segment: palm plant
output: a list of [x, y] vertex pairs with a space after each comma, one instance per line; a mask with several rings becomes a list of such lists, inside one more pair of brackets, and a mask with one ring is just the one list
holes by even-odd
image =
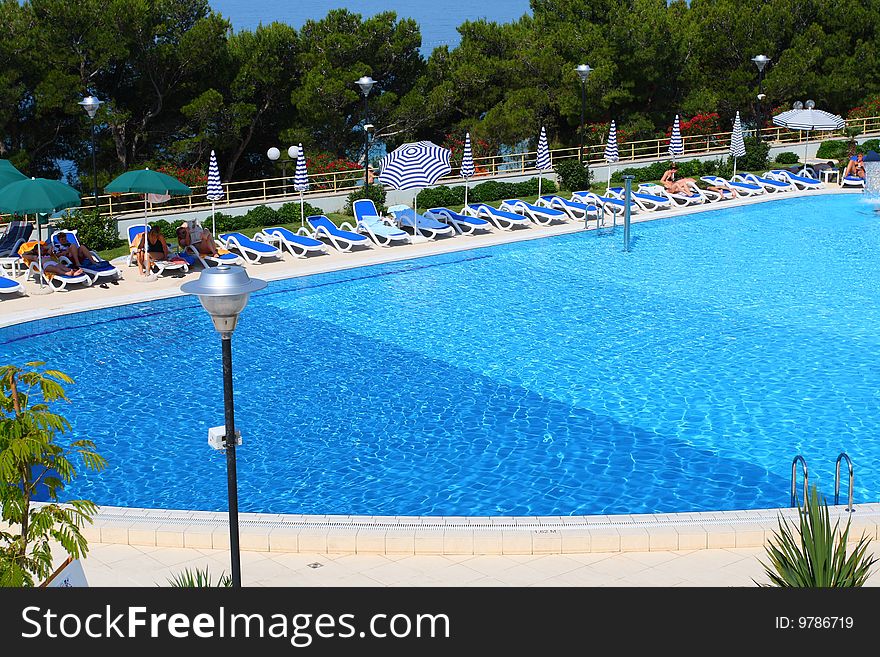
[[223, 571], [215, 583], [207, 567], [203, 569], [186, 569], [168, 580], [171, 587], [182, 588], [197, 588], [228, 587], [232, 587], [232, 580], [230, 576]]
[[840, 519], [832, 525], [827, 504], [813, 485], [807, 498], [799, 509], [799, 527], [795, 528], [787, 519], [780, 517], [778, 528], [766, 549], [771, 564], [762, 563], [770, 580], [769, 586], [786, 587], [858, 587], [865, 584], [877, 559], [866, 551], [871, 539], [863, 535], [847, 557], [847, 544], [851, 521], [848, 520], [843, 531], [839, 531]]

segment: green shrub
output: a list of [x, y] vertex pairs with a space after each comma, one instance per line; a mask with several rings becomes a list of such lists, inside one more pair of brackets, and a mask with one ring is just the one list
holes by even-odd
[[239, 228], [255, 228], [272, 225], [278, 223], [276, 211], [265, 205], [258, 205], [250, 210], [241, 218], [242, 222]]
[[124, 242], [120, 238], [117, 223], [114, 218], [97, 214], [93, 211], [76, 211], [63, 218], [57, 225], [57, 229], [68, 230], [76, 230], [79, 242], [91, 249], [98, 251], [116, 248]]
[[749, 137], [744, 140], [746, 151], [746, 156], [737, 159], [738, 170], [757, 171], [765, 170], [768, 164], [769, 146], [767, 142], [755, 137]]
[[352, 206], [354, 202], [359, 199], [366, 198], [373, 200], [378, 212], [383, 215], [387, 210], [385, 205], [386, 195], [386, 190], [380, 185], [376, 184], [372, 184], [368, 186], [360, 186], [348, 195], [343, 212], [348, 215], [354, 216]]
[[791, 165], [798, 164], [800, 160], [799, 156], [793, 152], [783, 152], [778, 154], [775, 158], [775, 162], [781, 164], [787, 165]]
[[849, 146], [846, 140], [828, 140], [821, 143], [816, 155], [817, 159], [842, 161], [848, 159]]
[[858, 152], [865, 154], [872, 149], [876, 152], [880, 152], [880, 139], [869, 139], [862, 143], [858, 148]]
[[832, 526], [828, 507], [824, 499], [820, 498], [814, 485], [798, 514], [799, 520], [798, 527], [794, 527], [785, 517], [778, 520], [778, 527], [766, 548], [770, 564], [762, 563], [772, 585], [780, 587], [860, 587], [866, 582], [876, 561], [875, 557], [866, 552], [871, 539], [864, 535], [846, 556], [851, 517], [841, 533], [839, 520]]
[[319, 208], [311, 205], [307, 202], [301, 207], [300, 202], [289, 202], [281, 206], [276, 212], [276, 221], [281, 224], [293, 224], [301, 222], [304, 217], [315, 215], [323, 215], [327, 213]]
[[591, 170], [587, 170], [580, 161], [573, 159], [559, 160], [554, 166], [554, 170], [559, 178], [561, 188], [565, 189], [571, 192], [589, 189], [593, 178], [593, 174]]
[[[422, 190], [417, 196], [417, 205], [422, 208], [445, 207], [459, 206], [464, 204], [464, 186], [449, 187], [445, 185]], [[473, 198], [469, 191], [469, 201]]]

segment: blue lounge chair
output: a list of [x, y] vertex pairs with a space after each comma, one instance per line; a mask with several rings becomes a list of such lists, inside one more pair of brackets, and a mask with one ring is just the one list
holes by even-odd
[[[121, 278], [121, 271], [111, 263], [102, 259], [94, 250], [89, 251], [95, 262], [82, 261], [80, 267], [92, 280], [92, 284], [95, 284], [99, 279], [104, 278], [116, 279]], [[51, 238], [53, 245], [57, 248], [61, 246], [59, 238], [61, 234], [66, 234], [68, 243], [77, 247], [81, 246], [78, 240], [76, 230], [62, 230], [54, 232]], [[74, 264], [66, 257], [61, 257], [70, 267]]]
[[566, 213], [573, 220], [582, 221], [586, 221], [591, 218], [599, 221], [603, 211], [601, 207], [594, 204], [588, 204], [570, 200], [556, 195], [547, 195], [537, 198], [536, 205], [561, 211]]
[[327, 238], [333, 247], [343, 252], [348, 252], [355, 246], [370, 246], [370, 241], [365, 235], [355, 232], [352, 226], [345, 221], [339, 228], [324, 215], [313, 215], [306, 218], [306, 222], [313, 231], [311, 236], [316, 239]]
[[515, 227], [529, 227], [530, 222], [528, 218], [515, 213], [501, 210], [484, 203], [467, 204], [462, 213], [472, 216], [486, 219], [491, 222], [494, 226], [502, 230], [511, 230]]
[[18, 255], [28, 264], [28, 275], [32, 275], [35, 281], [42, 281], [51, 290], [66, 290], [68, 285], [81, 283], [89, 287], [92, 283], [92, 279], [84, 273], [75, 275], [60, 274], [44, 271], [53, 259], [50, 254], [39, 258], [30, 249], [35, 245], [41, 245], [46, 243], [30, 241], [20, 245]]
[[538, 225], [547, 226], [557, 222], [568, 222], [569, 216], [565, 211], [540, 206], [517, 199], [510, 199], [502, 202], [499, 208], [502, 210], [516, 213], [525, 216]]
[[792, 173], [784, 169], [779, 170], [772, 170], [764, 174], [764, 177], [773, 178], [780, 181], [787, 182], [793, 185], [799, 190], [819, 189], [825, 186], [820, 180], [813, 178]]
[[[170, 259], [161, 261], [150, 258], [151, 268], [155, 268], [160, 275], [167, 271], [172, 271], [183, 270], [183, 273], [188, 273], [190, 265], [188, 261], [178, 254]], [[127, 230], [130, 250], [127, 263], [129, 267], [134, 265], [136, 261], [135, 256], [138, 250], [134, 245], [135, 241], [139, 235], [143, 234], [145, 229], [144, 224], [129, 225], [128, 232]], [[151, 228], [147, 225], [147, 231]]]
[[747, 182], [743, 182], [735, 179], [728, 180], [718, 176], [707, 175], [700, 178], [703, 181], [711, 185], [716, 186], [721, 188], [732, 189], [736, 194], [748, 197], [762, 194], [766, 192], [762, 186]]
[[865, 183], [865, 179], [857, 176], [847, 175], [842, 178], [841, 183], [840, 182], [841, 187], [851, 187], [864, 188]]
[[257, 241], [276, 246], [280, 249], [287, 249], [289, 253], [295, 257], [304, 258], [310, 253], [326, 253], [326, 247], [322, 241], [306, 236], [297, 234], [284, 227], [269, 227], [256, 234], [253, 238]]
[[[671, 209], [673, 201], [667, 197], [632, 190], [631, 195], [632, 201], [638, 205], [642, 209], [648, 211], [654, 211]], [[621, 187], [608, 187], [605, 196], [623, 201], [625, 193], [625, 188]]]
[[27, 241], [30, 237], [33, 231], [33, 225], [27, 222], [19, 221], [13, 221], [9, 223], [5, 232], [0, 239], [0, 257], [13, 257], [17, 252], [20, 245]]
[[17, 282], [4, 276], [0, 276], [0, 295], [7, 295], [19, 293], [23, 293], [23, 287]]
[[[624, 201], [616, 198], [605, 196], [601, 196], [589, 191], [579, 191], [572, 194], [572, 201], [596, 205], [605, 211], [617, 214], [624, 212], [626, 205]], [[630, 205], [630, 212], [635, 213], [640, 211], [639, 206], [633, 202]]]
[[641, 183], [638, 188], [638, 192], [662, 196], [667, 198], [677, 207], [685, 207], [700, 204], [707, 202], [707, 198], [701, 194], [692, 190], [690, 194], [677, 193], [669, 192], [661, 185], [654, 183]]
[[441, 207], [427, 210], [426, 215], [431, 217], [452, 227], [458, 234], [473, 235], [477, 230], [492, 231], [491, 224], [486, 220], [476, 217], [469, 216], [452, 211], [446, 208]]
[[413, 209], [405, 205], [396, 205], [388, 208], [396, 224], [402, 228], [411, 228], [413, 231], [430, 239], [435, 239], [441, 236], [451, 236], [456, 233], [453, 227], [436, 219], [432, 216], [424, 215], [416, 213]]
[[236, 251], [244, 258], [246, 262], [252, 264], [262, 262], [264, 258], [277, 259], [282, 259], [283, 255], [280, 249], [268, 244], [254, 240], [238, 232], [232, 232], [219, 235], [219, 242], [227, 249]]
[[394, 226], [379, 214], [372, 199], [358, 199], [353, 204], [353, 210], [356, 221], [355, 231], [366, 234], [379, 246], [389, 246], [395, 242], [410, 243], [409, 235], [401, 229]]
[[792, 191], [797, 189], [793, 184], [772, 178], [764, 177], [751, 173], [744, 173], [735, 175], [734, 179], [743, 182], [754, 184], [763, 188], [765, 192], [772, 193], [783, 191]]

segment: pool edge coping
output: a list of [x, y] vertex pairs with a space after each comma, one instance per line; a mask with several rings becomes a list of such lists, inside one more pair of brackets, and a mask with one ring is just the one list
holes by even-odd
[[[452, 516], [331, 516], [243, 513], [240, 517], [239, 531], [242, 550], [287, 553], [416, 555], [475, 554], [521, 555], [645, 551], [661, 551], [761, 547], [775, 534], [780, 516], [797, 520], [796, 508], [738, 511], [580, 516]], [[174, 548], [229, 549], [228, 517], [225, 512], [184, 511], [102, 506], [92, 522], [81, 530], [88, 542]], [[376, 251], [379, 257], [358, 261], [344, 261], [316, 271], [289, 270], [266, 276], [266, 280], [282, 280], [495, 246], [585, 231], [575, 222], [545, 228], [494, 234], [491, 243], [433, 243], [441, 248], [422, 253]], [[178, 287], [150, 292], [112, 296], [100, 302], [39, 309], [0, 320], [0, 328], [71, 314], [183, 296]], [[858, 189], [825, 188], [739, 198], [732, 201], [632, 215], [632, 223], [677, 217], [778, 200], [824, 195], [862, 193]], [[843, 506], [832, 507], [832, 518], [853, 518], [850, 540], [856, 541], [863, 535], [880, 539], [880, 503], [855, 505], [859, 515], [847, 513]]]

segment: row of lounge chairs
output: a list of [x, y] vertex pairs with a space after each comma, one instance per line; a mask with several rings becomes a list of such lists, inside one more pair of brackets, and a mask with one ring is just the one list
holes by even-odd
[[[533, 203], [517, 199], [504, 200], [497, 208], [486, 203], [471, 203], [458, 212], [442, 207], [431, 208], [421, 215], [406, 205], [391, 206], [387, 216], [380, 215], [371, 199], [361, 199], [354, 202], [354, 222], [337, 225], [324, 215], [309, 216], [297, 232], [281, 227], [265, 228], [251, 238], [239, 232], [223, 233], [215, 237], [223, 248], [218, 256], [205, 256], [192, 246], [180, 249], [167, 260], [152, 262], [157, 273], [186, 273], [197, 264], [207, 267], [219, 264], [252, 264], [281, 259], [285, 251], [298, 259], [327, 252], [328, 246], [341, 252], [374, 245], [382, 247], [412, 242], [416, 236], [428, 239], [475, 234], [497, 230], [507, 231], [532, 225], [545, 226], [558, 223], [595, 221], [598, 227], [607, 215], [616, 215], [625, 212], [624, 187], [608, 187], [604, 195], [588, 191], [574, 192], [569, 199], [555, 194], [541, 196]], [[815, 178], [780, 169], [768, 171], [763, 176], [747, 173], [738, 174], [729, 180], [716, 176], [704, 176], [700, 179], [715, 189], [704, 189], [692, 184], [689, 193], [671, 193], [659, 184], [643, 183], [632, 191], [630, 209], [632, 213], [657, 211], [719, 201], [730, 198], [820, 188], [825, 185]], [[28, 266], [29, 273], [57, 290], [76, 283], [91, 285], [112, 277], [122, 277], [119, 269], [94, 255], [97, 265], [86, 264], [82, 276], [49, 275], [31, 261]], [[0, 240], [0, 265], [3, 257], [18, 252], [29, 237], [32, 227], [24, 222], [13, 222]], [[9, 278], [0, 275], [0, 295], [21, 291], [21, 285]], [[129, 228], [129, 245], [133, 244], [145, 228], [142, 224]], [[70, 243], [78, 245], [75, 231], [66, 231]], [[127, 264], [134, 264], [133, 248]]]

